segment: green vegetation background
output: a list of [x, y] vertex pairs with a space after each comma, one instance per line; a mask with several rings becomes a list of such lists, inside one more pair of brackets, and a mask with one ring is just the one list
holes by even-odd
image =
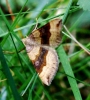
[[[58, 54], [60, 62], [58, 71], [55, 77], [50, 86], [46, 86], [42, 84], [33, 66], [26, 53], [25, 48], [21, 40], [23, 38], [27, 36], [32, 32], [35, 27], [35, 25], [39, 22], [38, 27], [44, 26], [43, 25], [51, 20], [51, 19], [58, 18], [62, 19], [63, 23], [67, 28], [68, 30], [77, 40], [80, 43], [86, 48], [89, 53], [90, 51], [90, 5], [89, 0], [14, 0], [16, 1], [10, 0], [1, 0], [0, 3], [0, 100], [90, 100], [90, 78], [89, 80], [90, 74], [90, 55], [84, 50], [80, 47], [78, 43], [76, 43], [72, 37], [68, 36], [68, 34], [64, 27], [62, 29], [62, 43], [56, 50]], [[12, 13], [9, 12], [10, 8], [12, 11]]]

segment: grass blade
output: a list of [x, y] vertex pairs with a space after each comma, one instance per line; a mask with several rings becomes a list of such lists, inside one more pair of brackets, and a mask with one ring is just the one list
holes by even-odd
[[[75, 78], [72, 70], [67, 56], [62, 46], [63, 45], [59, 46], [58, 51], [57, 51], [60, 58], [60, 60], [64, 69], [65, 73]], [[68, 76], [67, 75], [68, 80], [74, 95], [75, 99], [76, 100], [82, 100], [79, 90], [77, 84], [76, 80]]]
[[19, 94], [15, 85], [15, 83], [11, 74], [8, 66], [4, 57], [1, 47], [0, 48], [0, 59], [4, 73], [7, 79], [13, 94], [15, 100], [22, 100]]

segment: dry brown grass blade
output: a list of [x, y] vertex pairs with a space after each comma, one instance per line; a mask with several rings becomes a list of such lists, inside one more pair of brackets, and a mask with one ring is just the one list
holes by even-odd
[[8, 10], [11, 15], [12, 20], [14, 21], [15, 18], [13, 14], [12, 10], [8, 1], [9, 0], [6, 0], [6, 5], [7, 3]]
[[63, 26], [71, 38], [83, 49], [86, 53], [90, 55], [90, 53], [87, 49], [87, 48], [84, 47], [81, 43], [76, 40], [76, 38], [74, 38], [74, 37], [69, 31], [65, 25], [63, 25]]
[[[6, 4], [9, 12], [11, 14], [11, 18], [13, 22], [15, 18], [15, 17], [11, 8], [8, 0], [6, 0]], [[21, 31], [19, 30], [18, 32], [20, 37], [24, 38], [23, 37], [25, 36], [23, 36]], [[19, 28], [18, 24], [17, 26], [16, 24], [16, 28]]]

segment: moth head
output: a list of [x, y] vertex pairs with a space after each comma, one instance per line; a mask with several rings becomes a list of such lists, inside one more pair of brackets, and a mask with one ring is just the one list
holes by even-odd
[[29, 37], [22, 39], [22, 41], [26, 48], [27, 53], [29, 53], [33, 48], [33, 43], [34, 45], [33, 41], [31, 41]]
[[33, 40], [31, 38], [27, 37], [23, 39], [22, 38], [22, 42], [23, 42], [25, 46], [28, 45], [34, 45], [35, 44]]

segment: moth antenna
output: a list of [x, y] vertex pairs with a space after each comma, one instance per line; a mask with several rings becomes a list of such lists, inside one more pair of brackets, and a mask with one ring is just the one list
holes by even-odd
[[33, 31], [35, 31], [37, 28], [38, 23], [38, 19], [36, 17], [36, 23], [35, 27]]

